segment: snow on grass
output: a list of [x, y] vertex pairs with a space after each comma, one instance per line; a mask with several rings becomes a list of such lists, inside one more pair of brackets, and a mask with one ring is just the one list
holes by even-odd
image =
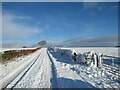
[[36, 52], [25, 57], [26, 58], [21, 57], [17, 59], [17, 60], [7, 64], [7, 67], [6, 65], [0, 64], [0, 69], [1, 67], [0, 71], [1, 69], [0, 73], [1, 71], [0, 79], [0, 83], [3, 83], [0, 85], [4, 86], [8, 84], [6, 83], [9, 83], [15, 78], [29, 65], [30, 65], [30, 62], [31, 64], [35, 57], [36, 59], [37, 55], [38, 57], [39, 51], [36, 51]]
[[[59, 59], [57, 58], [52, 57], [52, 53], [51, 55], [52, 59], [55, 65], [57, 72], [57, 80], [59, 83], [59, 87], [62, 88], [95, 88], [95, 87], [84, 80], [75, 72], [77, 71], [74, 71], [70, 68], [75, 67], [72, 65], [75, 65], [71, 63], [71, 64], [64, 63], [65, 58], [63, 61], [63, 62], [55, 59]], [[68, 63], [70, 63], [69, 60]], [[59, 57], [58, 55], [57, 57]]]
[[59, 53], [55, 52], [51, 52], [51, 57], [52, 57], [56, 68], [58, 81], [60, 83], [60, 87], [65, 88], [117, 88], [119, 87], [118, 82], [115, 81], [118, 79], [116, 76], [111, 76], [113, 75], [108, 74], [104, 68], [97, 68], [91, 67], [87, 65], [83, 64], [81, 64], [78, 62], [69, 61], [66, 57], [61, 56]]
[[67, 49], [76, 50], [74, 51], [84, 53], [90, 51], [90, 52], [94, 51], [98, 54], [103, 53], [104, 55], [113, 56], [117, 56], [117, 58], [120, 54], [120, 52], [118, 52], [119, 48], [113, 47], [83, 47], [77, 48], [78, 47], [74, 48], [61, 48], [63, 49]]

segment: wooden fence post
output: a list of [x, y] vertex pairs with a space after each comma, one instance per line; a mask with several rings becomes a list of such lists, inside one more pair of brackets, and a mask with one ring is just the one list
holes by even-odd
[[114, 58], [112, 58], [112, 66], [114, 66]]
[[94, 62], [94, 67], [98, 67], [98, 57], [96, 53], [94, 53], [94, 60], [95, 64]]
[[103, 53], [100, 53], [99, 56], [99, 67], [101, 67], [103, 63]]

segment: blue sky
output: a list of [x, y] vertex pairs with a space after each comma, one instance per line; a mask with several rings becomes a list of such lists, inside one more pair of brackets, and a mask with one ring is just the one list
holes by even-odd
[[22, 42], [35, 43], [39, 41], [44, 40], [52, 42], [60, 42], [64, 40], [68, 40], [74, 38], [81, 38], [81, 39], [85, 38], [102, 37], [110, 35], [118, 34], [118, 10], [117, 3], [103, 2], [104, 3], [92, 2], [89, 3], [85, 2], [58, 2], [55, 3], [51, 2], [15, 2], [11, 2], [9, 3], [5, 2], [2, 4], [3, 12], [3, 32], [2, 36], [3, 41], [18, 41]]

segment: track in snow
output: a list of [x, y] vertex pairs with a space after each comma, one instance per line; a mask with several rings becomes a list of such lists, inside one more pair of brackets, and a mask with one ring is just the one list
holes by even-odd
[[52, 70], [52, 74], [51, 83], [51, 85], [52, 83], [51, 88], [60, 88], [60, 85], [57, 79], [57, 71], [54, 63], [52, 57], [51, 57], [49, 52], [48, 51], [48, 55], [52, 64], [52, 68], [51, 66]]
[[50, 80], [51, 73], [50, 70], [51, 72], [50, 68], [51, 70], [50, 66], [51, 68], [50, 64], [51, 65], [50, 61], [46, 52], [46, 49], [42, 49], [42, 50], [39, 55], [37, 59], [32, 64], [29, 68], [26, 68], [28, 69], [24, 71], [26, 72], [21, 73], [16, 79], [7, 86], [7, 88], [49, 88], [50, 86], [51, 85], [49, 80]]
[[[63, 62], [64, 62], [65, 59], [64, 59], [60, 57], [58, 57], [54, 58], [54, 54], [53, 56], [50, 52], [49, 55], [51, 59], [52, 63], [53, 61], [54, 67], [53, 66], [54, 70], [54, 76], [56, 77], [55, 81], [57, 81], [57, 86], [56, 88], [95, 88], [95, 87], [86, 81], [75, 72], [70, 68], [75, 64], [72, 65], [68, 64], [60, 62], [59, 60], [63, 60]], [[55, 85], [56, 85], [56, 84], [52, 83]]]
[[59, 83], [60, 88], [109, 88], [107, 87], [112, 88], [118, 88], [118, 84], [117, 82], [113, 80], [113, 82], [109, 77], [108, 79], [108, 75], [103, 75], [103, 77], [100, 76], [102, 75], [100, 75], [102, 71], [99, 69], [98, 71], [98, 68], [90, 67], [83, 65], [78, 62], [79, 63], [75, 62], [69, 61], [69, 59], [64, 57], [60, 57], [62, 56], [58, 54], [60, 53], [54, 52], [50, 52], [50, 55], [54, 64], [54, 67], [57, 69], [55, 70], [57, 74], [56, 73], [58, 83]]
[[[77, 70], [73, 70], [78, 68], [74, 67], [77, 66], [76, 63], [68, 61], [68, 63], [66, 58], [60, 57], [60, 55], [55, 55], [52, 53], [48, 52], [46, 48], [42, 48], [38, 55], [36, 55], [36, 59], [33, 59], [32, 63], [25, 68], [12, 82], [8, 83], [6, 88], [97, 88], [95, 87], [99, 88], [99, 85], [96, 85], [95, 81], [91, 80], [89, 80], [91, 79], [86, 77], [88, 76], [83, 76], [85, 75], [81, 73], [83, 72], [84, 74], [84, 70], [78, 73]], [[84, 67], [82, 68], [84, 69]]]

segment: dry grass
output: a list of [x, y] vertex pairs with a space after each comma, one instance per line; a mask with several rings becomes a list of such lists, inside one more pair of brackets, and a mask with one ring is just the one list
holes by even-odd
[[38, 50], [42, 48], [40, 47], [39, 47], [35, 49], [31, 49], [19, 50], [13, 50], [5, 51], [1, 53], [0, 54], [0, 63], [4, 64], [9, 62], [15, 60], [15, 58], [18, 58], [25, 55], [29, 55], [29, 54], [33, 53]]

